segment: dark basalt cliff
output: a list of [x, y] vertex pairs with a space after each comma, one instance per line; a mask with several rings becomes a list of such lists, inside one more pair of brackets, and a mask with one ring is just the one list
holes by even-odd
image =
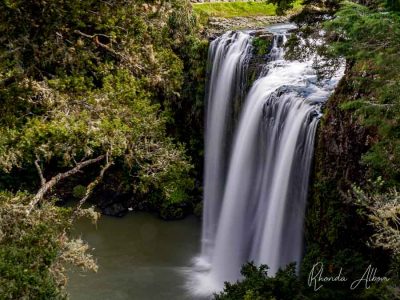
[[341, 103], [357, 98], [357, 92], [352, 85], [352, 66], [348, 64], [345, 73], [335, 92], [328, 101], [324, 109], [324, 115], [321, 121], [317, 134], [315, 149], [314, 163], [309, 191], [309, 197], [305, 223], [306, 247], [306, 252], [302, 267], [305, 277], [316, 262], [322, 261], [333, 268], [333, 273], [343, 267], [346, 274], [360, 274], [370, 262], [383, 266], [387, 263], [384, 253], [367, 247], [368, 239], [371, 235], [371, 229], [368, 225], [368, 220], [357, 212], [357, 207], [348, 196], [353, 184], [360, 185], [364, 184], [367, 179], [367, 167], [361, 163], [361, 158], [370, 148], [372, 143], [376, 138], [376, 133], [373, 129], [362, 126], [358, 117], [351, 111], [341, 109]]

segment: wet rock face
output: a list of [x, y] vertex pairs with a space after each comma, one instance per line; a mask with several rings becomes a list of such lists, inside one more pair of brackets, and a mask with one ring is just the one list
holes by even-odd
[[264, 39], [270, 41], [272, 41], [274, 36], [271, 32], [269, 32], [264, 29], [258, 29], [260, 30], [256, 30], [249, 34], [251, 35], [258, 38]]
[[[367, 251], [365, 241], [368, 237], [366, 222], [356, 211], [357, 207], [352, 204], [348, 197], [348, 192], [353, 184], [360, 185], [365, 180], [366, 166], [361, 164], [361, 156], [368, 151], [368, 139], [375, 134], [361, 125], [351, 111], [341, 109], [340, 105], [353, 96], [355, 92], [351, 79], [351, 67], [347, 66], [345, 75], [324, 108], [324, 116], [321, 121], [317, 135], [314, 162], [313, 178], [311, 182], [305, 223], [306, 231], [306, 244], [318, 247], [318, 251], [313, 254], [311, 250], [307, 255], [311, 257], [310, 261], [315, 259], [312, 255], [316, 254], [333, 258], [338, 255], [337, 249], [341, 250], [346, 248], [363, 253]], [[343, 232], [351, 232], [352, 239], [344, 238]]]

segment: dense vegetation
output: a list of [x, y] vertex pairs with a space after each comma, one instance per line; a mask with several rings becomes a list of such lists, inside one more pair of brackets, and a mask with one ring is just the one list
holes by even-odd
[[[204, 73], [203, 62], [207, 47], [196, 35], [196, 19], [192, 16], [190, 3], [182, 0], [155, 2], [133, 1], [56, 0], [48, 1], [33, 0], [29, 1], [1, 1], [0, 6], [0, 234], [0, 299], [53, 299], [65, 296], [62, 289], [65, 284], [63, 270], [65, 263], [72, 263], [95, 270], [95, 264], [86, 253], [87, 247], [80, 241], [68, 239], [68, 230], [76, 217], [89, 214], [97, 219], [97, 212], [82, 209], [85, 201], [107, 189], [108, 195], [125, 195], [129, 200], [113, 199], [126, 210], [128, 206], [139, 207], [145, 202], [148, 209], [157, 210], [164, 218], [181, 218], [185, 212], [182, 207], [193, 208], [194, 183], [195, 174], [189, 154], [198, 151], [200, 140], [195, 134], [187, 138], [185, 130], [196, 130], [200, 121]], [[57, 201], [77, 197], [79, 205], [74, 209], [64, 209], [54, 205]]]
[[279, 270], [274, 277], [268, 275], [268, 268], [266, 265], [256, 266], [252, 263], [248, 263], [242, 267], [241, 274], [245, 279], [234, 284], [229, 283], [225, 283], [224, 291], [215, 295], [215, 300], [241, 299], [248, 300], [280, 299], [302, 299], [302, 284], [296, 275], [295, 265], [290, 265], [284, 270]]

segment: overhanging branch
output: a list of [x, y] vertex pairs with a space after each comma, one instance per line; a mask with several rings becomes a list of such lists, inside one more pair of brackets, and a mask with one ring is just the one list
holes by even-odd
[[[101, 155], [96, 158], [91, 159], [78, 163], [75, 167], [68, 171], [63, 173], [60, 173], [53, 177], [48, 181], [43, 184], [30, 203], [26, 212], [28, 216], [30, 213], [40, 200], [42, 200], [46, 193], [50, 190], [60, 181], [68, 177], [77, 173], [83, 168], [87, 166], [98, 162], [102, 160], [107, 156], [105, 155]], [[39, 166], [37, 162], [35, 163]]]
[[91, 195], [92, 194], [94, 189], [101, 181], [102, 180], [107, 169], [113, 165], [113, 162], [108, 160], [108, 156], [107, 155], [106, 161], [106, 165], [102, 168], [98, 177], [87, 186], [86, 191], [84, 196], [79, 202], [76, 208], [72, 217], [71, 222], [73, 222], [77, 216], [79, 212], [79, 211], [83, 205]]

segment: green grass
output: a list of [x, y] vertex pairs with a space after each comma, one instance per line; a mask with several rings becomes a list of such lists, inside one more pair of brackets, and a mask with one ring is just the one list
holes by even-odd
[[[264, 2], [213, 2], [211, 3], [199, 3], [193, 4], [194, 11], [202, 18], [207, 17], [223, 17], [225, 18], [240, 17], [271, 16], [276, 16], [275, 5]], [[301, 1], [297, 0], [294, 4], [292, 12], [300, 9], [301, 5]]]

